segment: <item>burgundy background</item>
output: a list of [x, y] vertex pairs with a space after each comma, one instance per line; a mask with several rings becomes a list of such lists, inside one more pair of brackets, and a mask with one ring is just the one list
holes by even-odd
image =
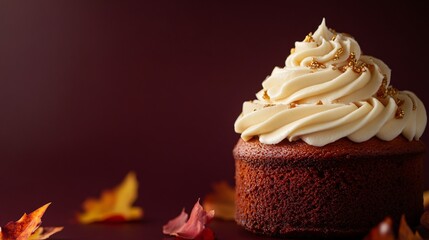
[[[234, 167], [231, 151], [239, 136], [233, 130], [233, 123], [240, 112], [242, 102], [254, 98], [254, 94], [261, 89], [261, 83], [275, 66], [282, 66], [295, 40], [301, 40], [311, 31], [315, 31], [324, 16], [329, 27], [354, 35], [365, 53], [384, 60], [392, 70], [392, 84], [398, 88], [412, 90], [429, 106], [429, 99], [426, 86], [429, 49], [426, 37], [429, 17], [422, 3], [390, 3], [386, 5], [359, 1], [331, 3], [326, 1], [295, 3], [263, 1], [256, 3], [228, 3], [189, 1], [152, 2], [110, 1], [0, 1], [0, 226], [11, 220], [17, 220], [23, 212], [29, 212], [48, 202], [53, 202], [44, 218], [44, 225], [65, 225], [64, 231], [56, 235], [55, 239], [162, 239], [161, 226], [185, 207], [190, 210], [195, 201], [210, 192], [212, 183], [223, 180], [233, 184]], [[140, 184], [138, 205], [143, 206], [146, 215], [142, 223], [118, 225], [96, 225], [82, 226], [72, 223], [73, 215], [80, 210], [81, 201], [90, 196], [97, 197], [101, 190], [116, 186], [130, 169], [136, 171]], [[256, 238], [229, 222], [216, 221], [211, 225], [219, 239], [249, 239]], [[429, 144], [427, 132], [422, 139]], [[425, 185], [429, 189], [429, 178]], [[426, 163], [425, 172], [429, 171]]]

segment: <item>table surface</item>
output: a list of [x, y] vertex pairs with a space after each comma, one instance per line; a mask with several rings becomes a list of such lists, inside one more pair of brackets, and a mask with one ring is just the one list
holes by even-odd
[[[147, 219], [142, 222], [122, 224], [102, 224], [80, 225], [70, 224], [72, 225], [67, 225], [63, 232], [58, 233], [51, 238], [54, 239], [75, 239], [79, 240], [88, 239], [96, 240], [111, 239], [125, 239], [129, 240], [146, 239], [161, 239], [165, 240], [170, 239], [176, 239], [173, 237], [166, 236], [162, 234], [162, 222], [154, 220]], [[215, 232], [216, 239], [275, 239], [272, 238], [255, 235], [248, 232], [239, 227], [234, 222], [230, 222], [215, 220], [210, 224], [210, 228]]]
[[[84, 225], [72, 223], [66, 224], [64, 230], [52, 236], [50, 239], [55, 240], [89, 240], [122, 239], [130, 240], [153, 239], [172, 240], [177, 238], [174, 237], [162, 235], [162, 226], [165, 222], [165, 219], [145, 218], [143, 221], [117, 224], [118, 223], [100, 223]], [[247, 231], [240, 227], [233, 221], [227, 221], [214, 219], [209, 226], [214, 232], [216, 239], [259, 239], [270, 240], [279, 239], [254, 234]], [[420, 228], [420, 232], [422, 236], [429, 237], [428, 231], [423, 228]], [[287, 238], [291, 240], [297, 240], [297, 238]]]

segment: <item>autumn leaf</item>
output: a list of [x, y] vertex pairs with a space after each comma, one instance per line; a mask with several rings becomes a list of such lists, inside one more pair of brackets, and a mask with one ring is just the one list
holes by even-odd
[[413, 232], [407, 223], [403, 214], [400, 221], [398, 237], [398, 240], [423, 240], [423, 239], [419, 234], [418, 232]]
[[29, 214], [24, 214], [18, 221], [14, 222], [10, 222], [3, 227], [0, 232], [0, 240], [37, 240], [46, 239], [53, 234], [62, 230], [62, 227], [46, 228], [44, 232], [43, 227], [39, 227], [41, 223], [41, 219], [46, 210], [51, 203], [48, 203]]
[[42, 240], [47, 239], [54, 234], [63, 230], [63, 227], [38, 227], [35, 232], [30, 236], [29, 240]]
[[206, 212], [200, 204], [198, 199], [194, 206], [188, 220], [188, 215], [183, 208], [179, 215], [173, 219], [167, 222], [163, 227], [163, 234], [179, 237], [183, 239], [203, 239], [205, 240], [214, 239], [214, 234], [210, 229], [205, 226], [213, 219], [215, 211], [213, 210]]
[[203, 201], [203, 205], [205, 210], [211, 209], [215, 210], [216, 214], [215, 217], [225, 220], [235, 220], [235, 191], [227, 182], [223, 181], [214, 184], [213, 186], [214, 192], [207, 195]]
[[424, 205], [423, 203], [424, 207], [424, 208], [428, 208], [429, 206], [429, 189], [427, 192], [426, 190], [423, 194], [423, 199]]
[[393, 223], [392, 218], [388, 217], [385, 219], [370, 231], [370, 233], [363, 239], [366, 240], [395, 240], [395, 236], [393, 232]]
[[420, 219], [420, 223], [425, 229], [429, 230], [429, 211], [425, 211], [422, 215]]
[[215, 238], [215, 237], [214, 233], [212, 229], [208, 227], [206, 227], [199, 236], [198, 236], [193, 240], [214, 240]]
[[119, 222], [139, 220], [143, 217], [143, 208], [132, 206], [138, 195], [138, 183], [134, 172], [130, 172], [118, 186], [112, 189], [103, 191], [99, 200], [91, 198], [84, 201], [82, 206], [84, 211], [83, 213], [78, 214], [77, 218], [80, 223], [86, 224], [96, 222]]

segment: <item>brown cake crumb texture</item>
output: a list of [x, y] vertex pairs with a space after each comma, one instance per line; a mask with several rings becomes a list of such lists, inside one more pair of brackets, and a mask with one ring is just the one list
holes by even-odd
[[362, 143], [355, 143], [347, 139], [343, 139], [322, 147], [311, 146], [301, 141], [293, 142], [284, 141], [276, 145], [265, 145], [254, 139], [247, 142], [240, 139], [235, 147], [233, 152], [236, 163], [236, 223], [253, 232], [274, 236], [346, 237], [365, 235], [388, 215], [398, 220], [403, 213], [410, 225], [416, 225], [423, 210], [422, 192], [423, 188], [423, 154], [426, 146], [420, 141], [409, 141], [402, 137], [397, 138], [387, 142], [374, 138]]

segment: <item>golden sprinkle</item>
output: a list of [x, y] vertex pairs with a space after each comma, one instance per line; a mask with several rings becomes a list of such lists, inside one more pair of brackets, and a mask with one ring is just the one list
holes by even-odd
[[401, 119], [405, 116], [405, 112], [399, 107], [398, 107], [395, 114], [395, 118], [397, 119]]
[[358, 65], [353, 69], [353, 70], [358, 73], [365, 72], [367, 71], [367, 65], [366, 63], [362, 63]]
[[387, 95], [394, 96], [398, 94], [398, 89], [397, 89], [392, 86], [388, 86], [386, 92]]
[[385, 74], [384, 77], [382, 81], [382, 83], [380, 87], [377, 92], [377, 97], [380, 98], [386, 98], [387, 96], [387, 77]]
[[355, 72], [359, 74], [366, 71], [369, 66], [369, 65], [361, 61], [359, 61], [357, 60], [354, 52], [351, 52], [349, 57], [348, 59], [348, 63], [345, 65], [339, 68], [340, 71], [344, 72], [349, 68], [350, 68]]
[[267, 94], [267, 90], [264, 90], [264, 93], [262, 97], [263, 99], [268, 100], [270, 99], [269, 95]]
[[320, 99], [316, 104], [317, 105], [323, 105], [323, 103]]
[[[393, 99], [398, 107], [395, 114], [395, 118], [398, 119], [402, 119], [405, 115], [404, 110], [400, 107], [404, 104], [404, 100], [399, 98], [398, 95], [399, 91], [395, 88], [392, 86], [387, 86], [387, 77], [385, 74], [381, 85], [379, 88], [376, 94], [376, 96], [380, 101], [384, 100], [389, 97], [393, 98]], [[413, 110], [415, 109], [414, 102], [413, 103]]]
[[294, 108], [298, 105], [297, 104], [293, 102], [289, 104], [289, 108]]
[[275, 106], [274, 104], [266, 104], [262, 107], [265, 108]]
[[338, 60], [340, 56], [341, 56], [344, 51], [345, 50], [341, 47], [340, 47], [335, 54], [333, 59], [334, 61]]
[[305, 37], [304, 42], [315, 42], [312, 36], [312, 32], [311, 32]]
[[333, 41], [335, 41], [337, 36], [335, 33], [331, 39]]
[[312, 60], [309, 65], [308, 67], [312, 68], [310, 69], [326, 68], [326, 66], [324, 64], [317, 61], [313, 59]]

